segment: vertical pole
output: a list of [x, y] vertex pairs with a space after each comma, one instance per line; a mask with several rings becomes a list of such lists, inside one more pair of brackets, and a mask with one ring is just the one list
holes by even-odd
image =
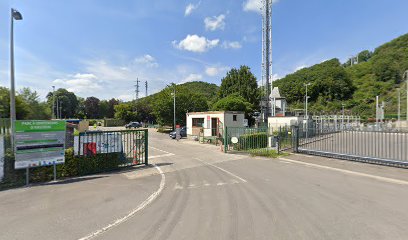
[[400, 92], [401, 94], [401, 90], [402, 89], [398, 88], [398, 121], [397, 128], [400, 128], [400, 124], [401, 120], [400, 116], [401, 114], [401, 96]]
[[224, 153], [227, 153], [227, 145], [228, 141], [227, 136], [228, 138], [227, 130], [227, 126], [224, 126]]
[[342, 104], [342, 117], [341, 126], [342, 124], [341, 129], [342, 130], [344, 130], [344, 104]]
[[144, 135], [145, 133], [145, 165], [148, 165], [148, 129], [143, 130], [145, 131]]
[[57, 177], [56, 174], [57, 176], [56, 164], [54, 161], [53, 166], [53, 172], [54, 180], [55, 182]]
[[15, 85], [14, 64], [14, 36], [13, 15], [14, 11], [15, 10], [11, 9], [11, 17], [10, 22], [11, 20], [10, 41], [10, 84], [11, 82], [10, 91], [10, 112], [11, 132], [11, 144], [14, 150], [14, 140], [15, 122], [16, 118], [15, 99]]
[[59, 101], [57, 97], [56, 106], [56, 118], [59, 119], [59, 102], [58, 104]]
[[52, 97], [53, 95], [52, 104], [52, 118], [55, 119], [55, 86], [52, 86], [53, 90], [53, 94]]
[[406, 86], [407, 102], [407, 107], [406, 105], [407, 110], [406, 114], [407, 128], [408, 126], [408, 69], [405, 73], [406, 79]]
[[173, 131], [177, 130], [176, 129], [176, 86], [174, 83], [173, 96]]
[[27, 165], [26, 172], [26, 185], [28, 188], [29, 182], [29, 168]]
[[376, 96], [376, 128], [378, 131], [378, 127], [379, 121], [378, 122], [379, 116], [379, 96]]

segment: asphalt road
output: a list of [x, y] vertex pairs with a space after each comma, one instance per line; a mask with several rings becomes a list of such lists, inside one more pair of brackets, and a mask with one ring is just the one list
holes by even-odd
[[148, 167], [120, 172], [86, 177], [71, 181], [0, 192], [0, 239], [175, 239], [365, 239], [407, 239], [408, 233], [408, 183], [407, 170], [299, 155], [294, 155], [281, 159], [252, 158], [247, 156], [221, 153], [218, 147], [203, 145], [185, 140], [179, 141], [171, 140], [165, 135], [151, 132], [149, 139], [151, 161], [159, 167]]

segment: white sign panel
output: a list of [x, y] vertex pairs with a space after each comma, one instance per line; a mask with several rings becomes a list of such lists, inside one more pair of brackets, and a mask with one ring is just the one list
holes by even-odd
[[[82, 136], [81, 137], [77, 136], [74, 137], [74, 151], [75, 155], [93, 155], [99, 153], [107, 153], [122, 152], [122, 136], [119, 134], [108, 133], [104, 133], [100, 136], [96, 136], [91, 134]], [[79, 143], [79, 139], [82, 141]], [[80, 150], [79, 148], [80, 145]]]

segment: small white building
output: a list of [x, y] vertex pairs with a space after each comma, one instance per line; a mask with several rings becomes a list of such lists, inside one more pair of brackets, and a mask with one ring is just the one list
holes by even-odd
[[215, 111], [211, 112], [191, 112], [186, 114], [186, 118], [187, 136], [199, 136], [201, 131], [203, 131], [205, 137], [214, 136], [218, 136], [224, 127], [224, 126], [231, 127], [244, 127], [245, 116], [244, 112], [232, 111]]
[[304, 119], [303, 116], [288, 116], [284, 117], [269, 117], [268, 119], [268, 123], [269, 127], [275, 128], [284, 127], [289, 127], [297, 125], [303, 124]]
[[276, 110], [271, 113], [276, 116], [285, 116], [287, 105], [287, 103], [286, 98], [281, 96], [280, 92], [278, 87], [274, 87], [271, 93], [271, 105], [276, 107], [273, 109], [273, 107], [270, 108], [273, 110], [274, 110]]

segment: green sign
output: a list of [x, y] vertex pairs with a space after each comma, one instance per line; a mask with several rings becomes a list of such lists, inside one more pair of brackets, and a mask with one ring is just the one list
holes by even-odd
[[66, 123], [65, 121], [37, 121], [15, 121], [15, 136], [14, 140], [15, 146], [15, 168], [17, 169], [21, 168], [45, 166], [64, 163], [65, 159], [65, 145]]

